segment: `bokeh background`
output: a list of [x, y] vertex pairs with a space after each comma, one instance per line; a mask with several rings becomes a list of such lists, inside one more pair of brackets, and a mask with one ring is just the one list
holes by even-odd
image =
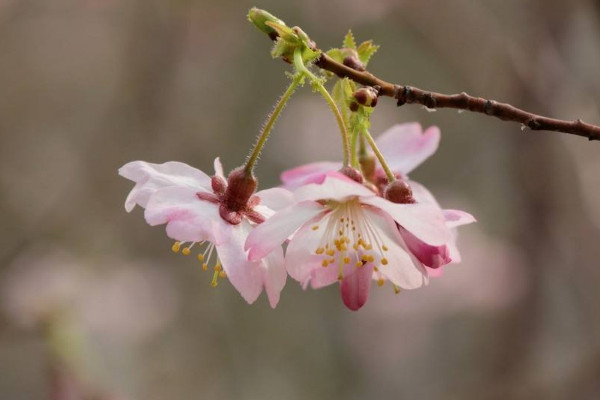
[[[226, 281], [214, 290], [194, 259], [172, 254], [162, 227], [148, 228], [139, 209], [128, 215], [122, 205], [132, 184], [116, 175], [118, 167], [131, 160], [164, 161], [179, 160], [210, 171], [213, 158], [219, 154], [228, 170], [240, 164], [275, 99], [285, 89], [287, 64], [269, 58], [270, 41], [244, 19], [251, 5], [268, 9], [292, 25], [301, 25], [323, 49], [339, 45], [349, 27], [359, 40], [373, 39], [382, 46], [369, 68], [386, 80], [449, 93], [462, 91], [507, 102], [542, 114], [600, 124], [600, 2], [589, 0], [389, 1], [307, 0], [299, 1], [97, 0], [0, 0], [0, 398], [9, 400], [264, 399], [599, 399], [600, 389], [600, 145], [578, 137], [545, 132], [522, 132], [519, 125], [449, 109], [430, 113], [417, 106], [396, 107], [391, 99], [381, 99], [373, 119], [374, 135], [395, 123], [413, 121], [442, 128], [440, 151], [411, 175], [428, 186], [445, 207], [469, 210], [479, 222], [461, 229], [459, 242], [464, 260], [424, 289], [395, 296], [390, 286], [374, 290], [367, 305], [357, 314], [343, 308], [337, 287], [304, 292], [290, 279], [277, 309], [271, 310], [263, 296], [250, 307]], [[324, 102], [306, 87], [292, 98], [257, 168], [262, 188], [277, 184], [281, 170], [309, 161], [339, 159], [337, 127]]]

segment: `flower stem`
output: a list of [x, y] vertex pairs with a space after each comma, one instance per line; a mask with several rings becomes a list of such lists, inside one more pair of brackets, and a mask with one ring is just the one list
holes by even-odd
[[395, 175], [386, 162], [383, 155], [377, 146], [373, 138], [366, 128], [362, 133], [364, 137], [367, 141], [378, 159], [389, 181], [390, 182], [394, 182], [396, 179]]
[[350, 143], [349, 137], [343, 118], [335, 102], [319, 78], [309, 71], [304, 64], [300, 49], [296, 49], [294, 52], [294, 65], [298, 73], [302, 74], [308, 78], [316, 89], [318, 90], [327, 102], [336, 119], [341, 133], [343, 150], [343, 166], [349, 166], [351, 156]]
[[298, 86], [303, 78], [302, 74], [296, 74], [288, 87], [276, 104], [274, 109], [263, 128], [255, 145], [248, 157], [244, 168], [246, 175], [251, 176], [252, 174], [254, 166], [260, 155], [260, 153], [266, 142], [278, 117], [284, 108], [287, 102]]

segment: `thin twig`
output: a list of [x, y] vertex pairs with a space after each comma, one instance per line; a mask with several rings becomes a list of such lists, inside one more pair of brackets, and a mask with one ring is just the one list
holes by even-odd
[[[518, 122], [522, 124], [523, 129], [553, 131], [577, 135], [593, 140], [600, 140], [600, 127], [586, 123], [579, 119], [573, 121], [561, 120], [542, 116], [525, 111], [508, 104], [469, 95], [464, 92], [458, 94], [448, 95], [420, 89], [415, 87], [390, 83], [379, 78], [367, 71], [358, 71], [336, 61], [323, 52], [313, 65], [333, 73], [341, 78], [348, 78], [359, 84], [376, 88], [379, 96], [387, 96], [396, 99], [398, 107], [407, 104], [420, 104], [430, 109], [445, 108], [454, 108], [460, 110], [466, 110], [496, 117], [502, 120]], [[271, 39], [277, 39], [276, 35], [272, 35]]]

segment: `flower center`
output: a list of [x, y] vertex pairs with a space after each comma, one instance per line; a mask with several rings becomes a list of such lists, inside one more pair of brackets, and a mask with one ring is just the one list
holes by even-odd
[[[218, 286], [218, 278], [226, 279], [226, 274], [222, 267], [220, 260], [219, 260], [217, 252], [213, 243], [207, 241], [199, 242], [182, 242], [176, 241], [171, 248], [174, 253], [180, 253], [186, 256], [190, 255], [193, 247], [197, 244], [201, 249], [201, 251], [197, 253], [197, 258], [201, 263], [203, 271], [207, 271], [212, 264], [213, 276], [211, 283], [212, 288]], [[189, 243], [188, 247], [185, 243]], [[215, 263], [211, 263], [212, 259]]]
[[[343, 279], [345, 274], [351, 273], [354, 268], [360, 268], [370, 263], [374, 266], [374, 272], [378, 272], [380, 267], [388, 264], [388, 260], [384, 255], [389, 250], [378, 230], [364, 212], [361, 204], [357, 198], [342, 203], [334, 202], [327, 203], [332, 211], [317, 225], [312, 226], [314, 231], [324, 228], [319, 245], [313, 252], [322, 257], [321, 266], [327, 268], [336, 264], [338, 268], [338, 279]], [[383, 276], [379, 273], [378, 285], [383, 285], [384, 281]]]

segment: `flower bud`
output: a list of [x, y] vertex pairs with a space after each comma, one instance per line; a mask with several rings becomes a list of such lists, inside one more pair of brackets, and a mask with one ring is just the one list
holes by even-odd
[[363, 64], [356, 55], [348, 55], [350, 56], [346, 56], [343, 60], [344, 65], [357, 71], [361, 71], [361, 72], [366, 70], [365, 66]]
[[399, 179], [395, 181], [388, 184], [384, 191], [384, 198], [394, 203], [401, 204], [411, 204], [416, 202], [412, 195], [412, 191], [409, 184], [405, 181]]
[[371, 107], [375, 107], [377, 103], [378, 97], [378, 93], [374, 88], [370, 87], [364, 87], [357, 90], [352, 94], [358, 104], [365, 106]]
[[224, 195], [223, 203], [226, 209], [233, 212], [238, 212], [247, 208], [248, 201], [255, 191], [258, 183], [256, 178], [252, 175], [247, 174], [243, 166], [235, 169], [228, 175], [228, 185]]
[[285, 26], [285, 23], [281, 20], [264, 10], [254, 7], [249, 10], [248, 16], [248, 20], [254, 24], [257, 28], [267, 34], [272, 40], [276, 39], [278, 35], [276, 30], [266, 24], [266, 22], [272, 22], [280, 24]]
[[354, 168], [349, 166], [345, 166], [340, 169], [339, 172], [353, 180], [357, 182], [362, 184], [364, 179], [362, 175], [358, 170]]

